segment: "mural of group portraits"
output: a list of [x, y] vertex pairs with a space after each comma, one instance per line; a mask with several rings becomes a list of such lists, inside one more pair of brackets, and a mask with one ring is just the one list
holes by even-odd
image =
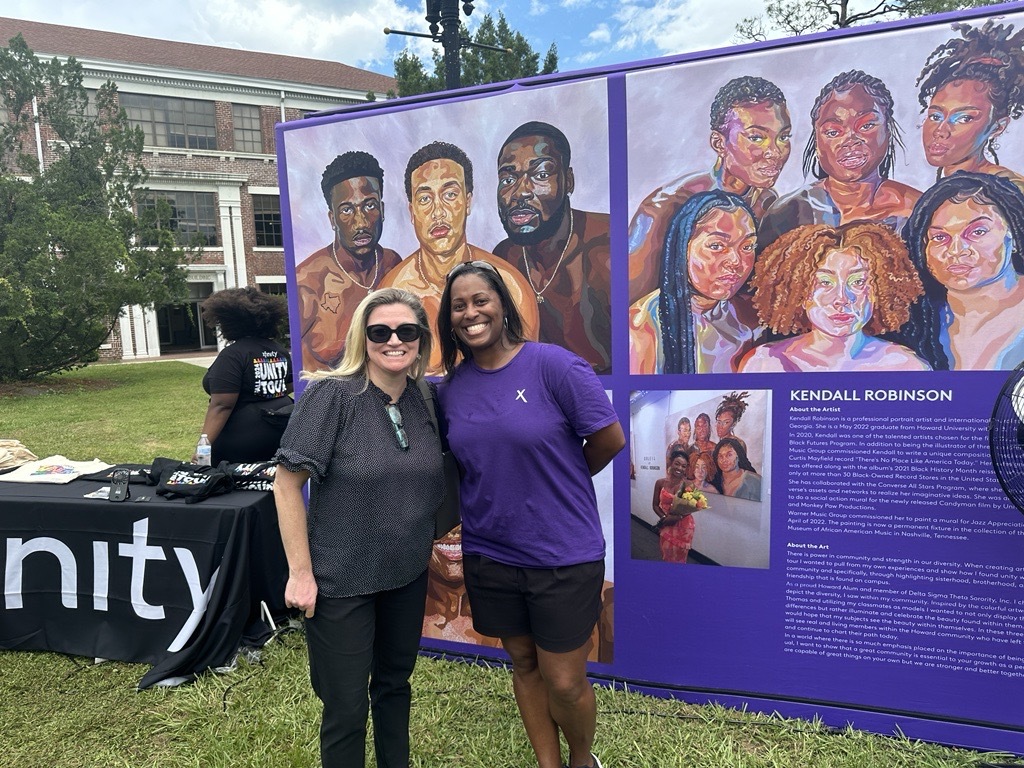
[[[630, 372], [637, 373], [890, 370], [1007, 369], [1024, 360], [1024, 148], [1016, 121], [1024, 112], [1024, 17], [1012, 15], [1000, 19], [888, 32], [854, 39], [688, 64], [629, 75], [629, 294]], [[710, 133], [679, 119], [680, 104], [709, 104]], [[699, 168], [671, 179], [665, 169]], [[793, 143], [803, 147], [799, 162], [793, 162]]]
[[770, 511], [769, 468], [766, 447], [770, 442], [770, 393], [765, 391], [656, 391], [632, 393], [631, 404], [632, 477], [631, 482], [632, 558], [653, 559], [680, 564], [710, 564], [765, 568], [768, 564]]
[[[575, 84], [316, 125], [285, 133], [288, 187], [299, 301], [303, 369], [312, 370], [334, 366], [339, 362], [353, 309], [368, 292], [381, 287], [403, 287], [420, 297], [433, 323], [447, 276], [458, 263], [476, 260], [492, 263], [503, 277], [519, 307], [530, 338], [564, 346], [587, 360], [598, 374], [611, 373], [610, 271], [606, 86], [602, 80]], [[428, 372], [441, 373], [439, 344]]]
[[[483, 260], [498, 268], [520, 310], [529, 338], [566, 347], [588, 361], [599, 375], [611, 373], [608, 114], [605, 81], [594, 81], [348, 119], [324, 118], [284, 131], [288, 210], [298, 292], [302, 367], [312, 371], [338, 365], [354, 308], [372, 289], [397, 286], [420, 296], [434, 328], [447, 276], [458, 263]], [[462, 571], [461, 529], [457, 528], [434, 545], [429, 567], [428, 595], [423, 625], [423, 638], [485, 646], [497, 643], [474, 632]], [[606, 547], [602, 616], [595, 629], [590, 660], [610, 663], [613, 655], [614, 557], [612, 526], [612, 467], [594, 478]], [[428, 373], [442, 373], [439, 346]]]

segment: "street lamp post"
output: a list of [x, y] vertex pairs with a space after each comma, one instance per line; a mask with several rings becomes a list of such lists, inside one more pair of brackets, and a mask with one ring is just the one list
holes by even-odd
[[[441, 37], [444, 54], [445, 85], [448, 90], [460, 88], [460, 57], [462, 40], [459, 34], [460, 21], [458, 0], [440, 0], [440, 20], [443, 31]], [[472, 12], [472, 3], [469, 3], [469, 8], [466, 12], [467, 16]], [[434, 0], [433, 5], [437, 5], [439, 0]], [[428, 6], [433, 4], [428, 0]]]
[[[460, 23], [459, 0], [425, 0], [426, 10], [426, 19], [429, 23], [430, 34], [396, 30], [384, 28], [384, 34], [396, 34], [426, 38], [442, 45], [444, 52], [444, 64], [445, 86], [447, 90], [460, 88], [460, 54], [462, 49], [472, 47], [511, 53], [511, 49], [474, 42], [459, 35]], [[462, 1], [462, 11], [468, 17], [473, 11], [474, 3], [466, 0]]]

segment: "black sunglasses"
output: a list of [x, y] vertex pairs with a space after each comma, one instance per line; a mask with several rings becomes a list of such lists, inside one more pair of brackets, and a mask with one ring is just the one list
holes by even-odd
[[450, 282], [455, 277], [469, 268], [473, 267], [486, 270], [500, 276], [495, 266], [488, 262], [477, 260], [473, 261], [463, 262], [455, 266], [447, 275], [446, 282]]
[[386, 407], [387, 412], [393, 426], [399, 447], [403, 450], [409, 450], [409, 445], [408, 439], [403, 427], [403, 422], [401, 413], [396, 404], [388, 404]]
[[388, 342], [393, 334], [397, 335], [399, 340], [403, 342], [410, 342], [420, 338], [423, 332], [422, 327], [417, 324], [411, 323], [402, 323], [396, 329], [383, 324], [376, 324], [367, 326], [365, 332], [366, 336], [371, 342], [378, 343], [384, 343]]

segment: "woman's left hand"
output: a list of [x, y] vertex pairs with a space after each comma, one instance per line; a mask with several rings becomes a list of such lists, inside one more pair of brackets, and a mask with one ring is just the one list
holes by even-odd
[[316, 582], [311, 572], [306, 573], [290, 575], [285, 589], [285, 606], [291, 608], [296, 608], [304, 612], [306, 618], [314, 617], [318, 588]]

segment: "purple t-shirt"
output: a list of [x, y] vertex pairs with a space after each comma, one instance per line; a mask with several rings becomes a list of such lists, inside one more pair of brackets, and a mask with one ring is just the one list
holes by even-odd
[[449, 380], [439, 385], [439, 403], [448, 426], [448, 444], [465, 471], [460, 488], [463, 519], [462, 546], [465, 553], [483, 555], [503, 563], [524, 567], [559, 567], [604, 559], [604, 542], [593, 484], [582, 450], [583, 439], [618, 420], [598, 377], [583, 359], [557, 345], [526, 343], [515, 357], [502, 368], [490, 371], [477, 367], [471, 360], [459, 366]]

